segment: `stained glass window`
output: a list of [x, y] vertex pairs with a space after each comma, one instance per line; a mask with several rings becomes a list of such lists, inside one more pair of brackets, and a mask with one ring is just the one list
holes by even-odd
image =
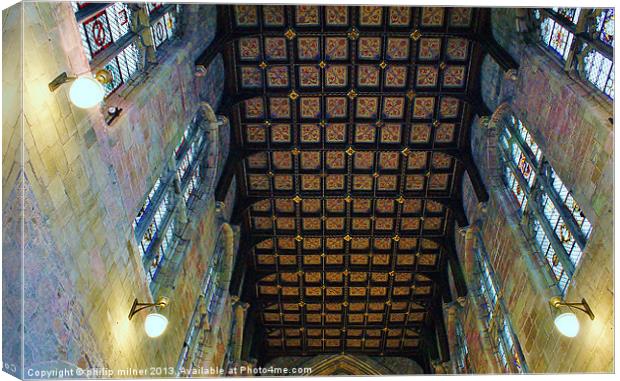
[[[543, 45], [558, 56], [566, 65], [565, 70], [576, 70], [580, 76], [610, 98], [614, 98], [613, 52], [615, 31], [614, 26], [615, 12], [613, 8], [603, 9], [559, 8], [537, 10], [533, 13], [540, 22], [540, 39]], [[595, 22], [589, 22], [592, 18]], [[583, 31], [587, 33], [579, 33]]]
[[[481, 303], [481, 309], [484, 315], [483, 321], [490, 338], [496, 349], [496, 357], [503, 370], [508, 373], [527, 373], [524, 358], [516, 337], [511, 327], [507, 312], [502, 297], [498, 294], [499, 287], [495, 277], [493, 269], [480, 234], [476, 234], [475, 258], [480, 288], [478, 293]], [[457, 338], [458, 336], [458, 324], [457, 326]]]
[[222, 240], [220, 240], [210, 261], [207, 279], [203, 292], [206, 301], [208, 321], [212, 322], [216, 314], [219, 303], [223, 294], [223, 288], [221, 284], [221, 274], [223, 266], [224, 254], [224, 244]]
[[[198, 125], [199, 121], [195, 118], [184, 132], [172, 155], [172, 159], [176, 166], [173, 171], [168, 171], [157, 179], [145, 199], [133, 222], [133, 226], [139, 250], [147, 276], [147, 283], [153, 285], [162, 267], [166, 262], [173, 258], [178, 240], [175, 232], [179, 227], [174, 215], [175, 208], [181, 199], [188, 206], [192, 199], [192, 195], [198, 192], [202, 184], [200, 174], [201, 159], [208, 147], [204, 132]], [[179, 197], [175, 195], [173, 179], [176, 175], [183, 196]]]
[[569, 49], [572, 43], [574, 36], [572, 33], [560, 24], [550, 17], [545, 17], [541, 24], [541, 39], [543, 43], [549, 47], [564, 60], [566, 60], [570, 51]]
[[511, 122], [515, 130], [504, 129], [500, 137], [501, 144], [500, 144], [506, 164], [504, 168], [504, 176], [508, 187], [519, 204], [522, 212], [524, 211], [527, 205], [528, 197], [536, 177], [536, 173], [534, 169], [539, 163], [541, 155], [541, 151], [521, 122], [514, 118], [512, 118]]
[[460, 317], [455, 320], [456, 339], [457, 355], [457, 364], [458, 368], [461, 373], [472, 373], [472, 371], [469, 359], [469, 353], [465, 334]]
[[186, 206], [190, 206], [193, 201], [198, 194], [199, 187], [202, 180], [201, 175], [201, 171], [199, 163], [199, 155], [204, 149], [206, 144], [206, 140], [201, 130], [195, 128], [195, 124], [191, 124], [186, 130], [181, 140], [175, 150], [174, 157], [178, 164], [176, 172]]
[[590, 50], [585, 56], [583, 60], [584, 65], [583, 67], [585, 78], [595, 86], [613, 99], [614, 95], [614, 83], [613, 62], [596, 50]]
[[592, 226], [570, 192], [565, 186], [557, 174], [544, 158], [541, 150], [524, 124], [512, 115], [505, 120], [505, 126], [500, 135], [500, 154], [502, 158], [504, 179], [506, 185], [518, 203], [522, 215], [528, 214], [527, 219], [530, 231], [542, 257], [545, 259], [561, 293], [565, 294], [575, 267], [579, 264], [586, 244], [592, 230]]
[[598, 34], [599, 39], [604, 43], [610, 46], [614, 47], [614, 29], [615, 11], [614, 7], [609, 9], [603, 9], [597, 18], [597, 22], [596, 27]]
[[[139, 26], [133, 24], [136, 18], [133, 13], [139, 8], [122, 2], [108, 3], [84, 2], [71, 2], [76, 17], [84, 51], [93, 71], [103, 67], [112, 74], [112, 81], [104, 85], [106, 96], [110, 95], [124, 84], [128, 83], [138, 77], [145, 67], [144, 57], [146, 48], [135, 31]], [[147, 3], [141, 6], [150, 16], [150, 29], [156, 50], [160, 48], [163, 43], [173, 38], [177, 32], [177, 20], [181, 5], [175, 5], [159, 3]]]
[[172, 243], [174, 235], [174, 221], [170, 218], [174, 207], [172, 200], [173, 197], [170, 190], [163, 186], [160, 177], [157, 181], [147, 196], [145, 201], [134, 221], [134, 229], [138, 238], [138, 248], [142, 259], [145, 265], [145, 269], [147, 274], [147, 281], [150, 285], [156, 279], [159, 271], [165, 259], [171, 255], [172, 249]]

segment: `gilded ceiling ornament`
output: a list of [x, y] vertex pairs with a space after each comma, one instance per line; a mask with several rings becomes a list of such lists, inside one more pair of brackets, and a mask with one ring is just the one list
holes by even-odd
[[344, 240], [348, 242], [349, 241], [353, 238], [351, 236], [347, 234], [347, 235], [343, 237]]
[[290, 28], [285, 32], [284, 36], [289, 40], [295, 39], [296, 35], [295, 31], [291, 28]]
[[347, 37], [351, 40], [356, 40], [359, 36], [360, 35], [358, 31], [354, 26], [347, 34]]
[[410, 151], [411, 150], [407, 147], [406, 147], [401, 150], [401, 154], [406, 157], [409, 155]]
[[357, 91], [356, 93], [355, 89], [351, 89], [347, 94], [347, 95], [350, 99], [354, 99], [357, 95]]
[[298, 195], [296, 195], [292, 200], [296, 203], [300, 203], [302, 200], [302, 198]]
[[303, 237], [299, 235], [298, 234], [295, 238], [296, 241], [299, 242], [303, 240]]
[[292, 90], [289, 95], [289, 98], [292, 100], [296, 100], [299, 96], [299, 94], [294, 90]]
[[345, 152], [350, 156], [352, 156], [355, 152], [356, 151], [352, 148], [354, 147], [349, 147]]
[[415, 31], [410, 34], [410, 38], [416, 41], [422, 36], [422, 33], [418, 30], [416, 29]]
[[265, 69], [268, 65], [265, 61], [260, 61], [262, 62], [258, 65], [261, 69]]

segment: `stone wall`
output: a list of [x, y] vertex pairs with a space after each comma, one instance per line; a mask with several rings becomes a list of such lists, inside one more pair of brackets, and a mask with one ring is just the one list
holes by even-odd
[[519, 62], [523, 45], [521, 35], [516, 30], [516, 24], [519, 16], [523, 15], [526, 10], [522, 8], [504, 7], [496, 7], [491, 9], [491, 20], [493, 37], [510, 55], [514, 59]]
[[[10, 42], [3, 51], [3, 90], [17, 93], [22, 83], [17, 61], [20, 41], [24, 44], [23, 115], [18, 115], [20, 97], [3, 97], [4, 108], [16, 110], [15, 114], [3, 113], [3, 212], [5, 289], [19, 299], [20, 287], [7, 287], [7, 282], [20, 272], [20, 244], [14, 241], [19, 235], [19, 204], [22, 186], [19, 176], [24, 179], [25, 216], [28, 220], [24, 257], [25, 368], [47, 369], [57, 367], [78, 368], [144, 369], [176, 365], [199, 286], [195, 279], [201, 279], [214, 244], [210, 234], [200, 230], [191, 241], [202, 240], [198, 249], [188, 251], [176, 286], [170, 295], [171, 304], [165, 311], [171, 324], [160, 338], [149, 339], [142, 328], [144, 316], [138, 315], [129, 322], [127, 316], [135, 297], [144, 302], [151, 299], [132, 229], [132, 222], [144, 199], [191, 119], [197, 112], [200, 101], [208, 101], [216, 109], [221, 95], [223, 76], [221, 62], [215, 61], [206, 79], [195, 81], [193, 61], [213, 38], [216, 30], [215, 6], [184, 5], [189, 22], [184, 37], [170, 45], [160, 63], [150, 69], [145, 81], [128, 93], [111, 96], [106, 103], [124, 108], [121, 116], [108, 127], [100, 109], [77, 109], [69, 102], [66, 84], [51, 94], [46, 85], [60, 73], [84, 73], [88, 68], [70, 3], [41, 3], [20, 4], [4, 13], [3, 39]], [[19, 334], [19, 304], [4, 308], [3, 337], [9, 342]], [[212, 224], [215, 203], [211, 200], [194, 216], [195, 223], [207, 230], [218, 228]], [[23, 173], [19, 167], [21, 145], [25, 148]], [[16, 357], [19, 346], [5, 352], [5, 358]], [[24, 19], [24, 34], [18, 24], [22, 8]], [[22, 121], [24, 126], [24, 142], [20, 138]]]
[[[568, 301], [587, 300], [596, 315], [594, 322], [578, 312], [582, 332], [574, 339], [561, 336], [554, 327], [552, 312], [548, 304], [549, 298], [556, 294], [555, 287], [544, 260], [537, 254], [533, 243], [527, 241], [519, 221], [516, 203], [498, 178], [497, 130], [493, 119], [474, 124], [472, 132], [472, 147], [475, 160], [481, 172], [490, 195], [485, 213], [481, 213], [471, 183], [465, 178], [464, 191], [465, 207], [470, 223], [479, 222], [480, 232], [495, 271], [513, 328], [522, 348], [529, 371], [539, 373], [585, 372], [613, 372], [613, 245], [613, 127], [609, 120], [612, 116], [611, 103], [579, 81], [570, 78], [553, 59], [537, 46], [528, 46], [522, 51], [516, 84], [504, 78], [501, 86], [514, 86], [514, 92], [509, 99], [498, 99], [498, 103], [504, 102], [497, 113], [512, 112], [526, 125], [548, 160], [584, 211], [593, 226], [593, 230], [566, 295]], [[470, 296], [464, 306], [465, 325], [473, 365], [477, 373], [498, 371], [491, 348], [485, 345], [485, 334], [481, 329], [477, 304], [471, 295], [474, 285], [470, 285]], [[457, 248], [462, 261], [466, 262], [467, 240], [463, 235], [457, 234]]]

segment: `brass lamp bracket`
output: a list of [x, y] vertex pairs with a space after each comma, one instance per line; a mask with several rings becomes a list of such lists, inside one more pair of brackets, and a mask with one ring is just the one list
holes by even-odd
[[52, 81], [48, 84], [48, 87], [51, 92], [53, 92], [59, 87], [63, 84], [71, 81], [76, 79], [76, 77], [68, 76], [66, 72], [64, 72], [59, 75]]
[[140, 311], [151, 307], [161, 307], [163, 308], [167, 306], [169, 302], [168, 298], [164, 297], [162, 297], [155, 303], [139, 303], [137, 297], [134, 301], [130, 312], [128, 317], [130, 321], [134, 315]]
[[[51, 92], [53, 92], [58, 88], [65, 83], [70, 82], [78, 78], [75, 76], [70, 76], [64, 71], [48, 84], [48, 87]], [[112, 82], [113, 78], [111, 72], [105, 69], [99, 69], [95, 75], [95, 79], [102, 84], [106, 84]]]
[[556, 296], [551, 298], [549, 302], [552, 307], [556, 308], [560, 308], [561, 306], [565, 306], [571, 309], [575, 309], [581, 311], [585, 313], [589, 316], [591, 320], [594, 320], [595, 316], [592, 311], [585, 299], [582, 298], [581, 303], [569, 303], [562, 301], [560, 297]]

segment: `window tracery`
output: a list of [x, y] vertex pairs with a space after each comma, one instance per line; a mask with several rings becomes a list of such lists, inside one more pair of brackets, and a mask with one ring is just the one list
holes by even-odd
[[526, 373], [527, 369], [523, 355], [516, 336], [512, 330], [508, 316], [507, 310], [503, 302], [491, 263], [483, 244], [481, 236], [477, 234], [477, 243], [474, 250], [477, 269], [479, 286], [478, 291], [478, 296], [482, 302], [480, 304], [483, 315], [483, 323], [492, 343], [496, 349], [496, 357], [503, 371], [509, 373]]
[[500, 136], [500, 155], [503, 165], [503, 180], [520, 207], [521, 214], [525, 216], [532, 236], [541, 254], [545, 259], [561, 293], [565, 294], [570, 280], [581, 258], [592, 227], [585, 215], [557, 174], [545, 159], [540, 149], [523, 123], [511, 115], [506, 121]]
[[613, 8], [603, 9], [561, 8], [557, 8], [535, 10], [534, 14], [540, 23], [540, 42], [564, 62], [566, 71], [576, 71], [578, 75], [610, 98], [614, 99], [614, 66], [613, 59], [615, 10]]
[[467, 345], [467, 341], [460, 317], [455, 320], [456, 339], [457, 343], [457, 366], [461, 374], [462, 373], [472, 373], [472, 370], [469, 358], [469, 350]]
[[78, 28], [82, 41], [84, 52], [93, 71], [102, 68], [110, 72], [112, 78], [111, 82], [104, 84], [105, 96], [108, 96], [124, 85], [136, 80], [147, 67], [146, 59], [148, 47], [145, 42], [143, 30], [145, 26], [140, 23], [140, 12], [146, 12], [149, 32], [147, 38], [152, 40], [155, 51], [164, 46], [166, 42], [174, 38], [178, 31], [178, 24], [177, 20], [180, 9], [180, 5], [157, 3], [146, 3], [142, 5], [135, 3], [117, 3], [72, 2], [72, 7], [78, 24]]
[[178, 236], [183, 229], [175, 219], [174, 214], [180, 199], [175, 193], [175, 179], [184, 203], [189, 207], [200, 195], [202, 190], [201, 165], [201, 159], [208, 148], [205, 133], [199, 126], [199, 121], [195, 118], [186, 129], [174, 151], [172, 161], [175, 167], [174, 171], [167, 171], [158, 178], [145, 199], [133, 222], [134, 233], [137, 241], [139, 251], [147, 276], [147, 282], [153, 292], [155, 282], [164, 262], [169, 261], [174, 255], [177, 244], [181, 240]]

